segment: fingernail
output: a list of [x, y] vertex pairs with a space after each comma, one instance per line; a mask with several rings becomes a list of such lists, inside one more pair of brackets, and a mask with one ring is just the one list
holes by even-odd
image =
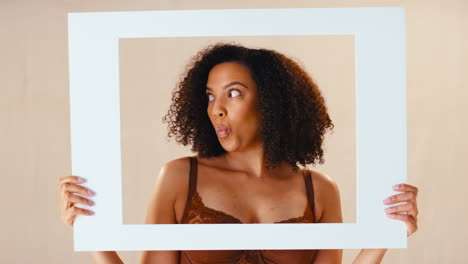
[[78, 182], [82, 183], [86, 181], [85, 179], [77, 176], [77, 178]]
[[93, 191], [89, 190], [86, 192], [90, 195], [95, 195], [95, 193]]
[[90, 200], [88, 200], [88, 204], [92, 206], [93, 204], [94, 206], [94, 202]]
[[392, 208], [387, 208], [384, 210], [388, 213], [392, 211]]
[[383, 199], [383, 203], [385, 203], [385, 204], [390, 202], [390, 199], [388, 198], [384, 200]]
[[94, 215], [94, 212], [90, 211], [89, 212], [90, 215]]
[[391, 187], [395, 190], [399, 189], [400, 185], [399, 187], [399, 184], [398, 184]]

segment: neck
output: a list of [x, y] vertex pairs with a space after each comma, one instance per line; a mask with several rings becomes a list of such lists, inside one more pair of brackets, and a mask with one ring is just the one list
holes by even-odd
[[237, 170], [244, 171], [248, 175], [252, 177], [258, 178], [262, 178], [269, 177], [273, 175], [273, 169], [266, 169], [265, 154], [263, 144], [259, 143], [243, 151], [229, 152], [225, 154], [225, 158], [229, 167], [234, 168]]

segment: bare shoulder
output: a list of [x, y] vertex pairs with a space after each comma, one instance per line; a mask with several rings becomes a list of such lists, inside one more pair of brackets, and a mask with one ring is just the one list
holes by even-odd
[[189, 157], [183, 157], [170, 161], [164, 164], [161, 169], [155, 183], [148, 207], [146, 221], [147, 224], [169, 224], [176, 223], [180, 220], [182, 211], [185, 204], [181, 202], [185, 200], [187, 196], [188, 188], [190, 164]]
[[339, 192], [338, 186], [335, 180], [327, 174], [323, 172], [321, 172], [317, 170], [310, 169], [308, 170], [312, 176], [312, 178], [314, 186], [314, 191], [316, 190], [322, 192]]
[[180, 193], [184, 193], [186, 192], [189, 175], [190, 165], [190, 161], [189, 156], [184, 156], [186, 157], [181, 157], [170, 161], [166, 163], [162, 166], [158, 177], [158, 181], [162, 185], [169, 189], [173, 192]]
[[341, 207], [341, 201], [339, 188], [335, 180], [327, 174], [316, 170], [308, 170], [312, 176], [312, 178], [314, 189], [314, 197], [317, 211], [316, 214], [318, 216], [319, 222], [337, 223], [342, 222]]
[[170, 161], [168, 162], [163, 165], [160, 172], [161, 176], [173, 178], [175, 180], [186, 177], [185, 173], [189, 171], [190, 165], [190, 159], [189, 161], [190, 156], [184, 156], [186, 157], [181, 157]]

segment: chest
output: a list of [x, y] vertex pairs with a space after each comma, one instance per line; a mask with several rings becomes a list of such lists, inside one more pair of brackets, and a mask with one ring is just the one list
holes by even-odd
[[[283, 221], [287, 219], [300, 218], [306, 214], [306, 210], [309, 206], [308, 202], [309, 200], [304, 179], [302, 175], [295, 175], [286, 179], [254, 179], [233, 173], [231, 174], [225, 174], [221, 177], [213, 173], [204, 173], [202, 169], [199, 173], [196, 187], [197, 199], [196, 203], [198, 207], [204, 207], [203, 211], [209, 214], [219, 212], [233, 218], [237, 219], [243, 223], [273, 223]], [[181, 219], [184, 210], [182, 209], [178, 218]]]

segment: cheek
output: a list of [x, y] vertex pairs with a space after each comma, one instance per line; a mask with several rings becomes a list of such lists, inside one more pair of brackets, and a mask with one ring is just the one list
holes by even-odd
[[250, 106], [246, 106], [248, 107], [238, 107], [232, 110], [231, 120], [235, 122], [238, 127], [241, 127], [247, 130], [251, 133], [254, 133], [258, 128], [259, 124], [259, 120], [257, 116], [257, 111], [254, 107]]

